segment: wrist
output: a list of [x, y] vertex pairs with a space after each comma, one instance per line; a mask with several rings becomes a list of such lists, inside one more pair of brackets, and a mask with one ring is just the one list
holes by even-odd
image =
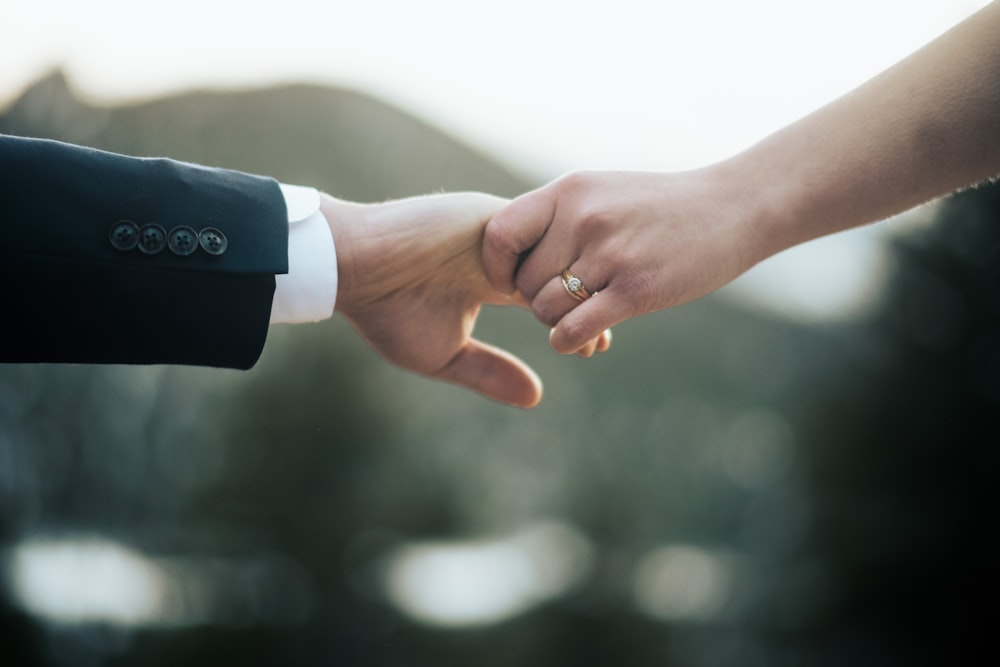
[[363, 226], [363, 205], [345, 201], [331, 196], [325, 193], [321, 193], [320, 209], [327, 222], [337, 250], [336, 254], [338, 277], [337, 294], [335, 312], [347, 313], [351, 311], [357, 298], [357, 291], [359, 267], [362, 263], [359, 253], [359, 233]]
[[721, 205], [716, 215], [722, 215], [722, 224], [728, 227], [733, 238], [741, 266], [740, 271], [745, 271], [762, 261], [796, 244], [794, 237], [796, 214], [787, 189], [788, 177], [780, 178], [770, 174], [764, 165], [750, 153], [744, 153], [708, 167], [704, 171], [714, 192], [713, 200]]

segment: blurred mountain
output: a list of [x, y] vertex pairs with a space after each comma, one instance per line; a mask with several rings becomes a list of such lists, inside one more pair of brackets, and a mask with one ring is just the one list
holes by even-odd
[[525, 191], [527, 184], [503, 167], [443, 132], [395, 108], [356, 91], [301, 85], [237, 92], [194, 92], [127, 106], [101, 107], [86, 105], [75, 96], [62, 72], [55, 72], [30, 87], [0, 118], [0, 131], [14, 135], [42, 136], [132, 155], [162, 155], [193, 162], [270, 175], [284, 182], [315, 185], [343, 198], [359, 201], [376, 201], [443, 190], [482, 190], [509, 197]]

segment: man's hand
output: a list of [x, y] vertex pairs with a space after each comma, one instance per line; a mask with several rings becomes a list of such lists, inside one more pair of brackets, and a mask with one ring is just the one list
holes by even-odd
[[391, 362], [416, 373], [465, 386], [501, 402], [522, 407], [533, 407], [541, 398], [541, 382], [535, 373], [522, 361], [507, 352], [471, 337], [481, 304], [524, 305], [522, 298], [499, 293], [485, 279], [480, 263], [483, 230], [489, 218], [506, 204], [505, 200], [475, 192], [411, 198], [382, 204], [365, 205], [349, 203], [324, 195], [321, 208], [330, 225], [337, 249], [339, 282], [336, 307], [376, 351]]

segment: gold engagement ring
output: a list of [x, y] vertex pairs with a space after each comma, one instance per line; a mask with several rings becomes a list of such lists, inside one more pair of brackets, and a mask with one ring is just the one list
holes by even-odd
[[569, 269], [564, 269], [561, 275], [562, 279], [562, 283], [568, 294], [575, 299], [579, 301], [583, 301], [587, 299], [591, 296], [590, 292], [585, 288], [581, 279], [576, 275], [570, 272]]

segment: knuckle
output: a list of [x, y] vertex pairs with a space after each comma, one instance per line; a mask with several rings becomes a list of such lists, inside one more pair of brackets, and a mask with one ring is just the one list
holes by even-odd
[[487, 225], [484, 234], [484, 244], [488, 247], [504, 252], [506, 254], [513, 254], [517, 252], [515, 245], [513, 230], [511, 226], [501, 214], [497, 214]]
[[[565, 213], [567, 218], [576, 229], [576, 233], [587, 239], [603, 239], [609, 237], [612, 229], [617, 226], [616, 222], [618, 215], [613, 202], [601, 196], [588, 185], [584, 184], [575, 187], [571, 196], [561, 201], [568, 202]], [[580, 177], [582, 181], [589, 180], [585, 177]]]
[[658, 287], [654, 276], [645, 271], [625, 271], [616, 276], [613, 287], [614, 287], [615, 298], [626, 305], [631, 316], [650, 311], [654, 309], [657, 298], [665, 296], [662, 289]]
[[541, 299], [536, 299], [532, 305], [532, 309], [535, 316], [538, 320], [549, 327], [553, 327], [559, 322], [562, 317], [562, 313], [555, 308], [552, 304], [545, 300]]
[[568, 187], [585, 191], [590, 191], [596, 188], [607, 176], [607, 172], [595, 170], [583, 169], [579, 169], [568, 172], [560, 179]]
[[592, 338], [589, 325], [583, 318], [574, 318], [563, 323], [563, 338], [572, 346], [580, 345], [586, 342]]
[[561, 191], [567, 193], [572, 193], [582, 191], [586, 191], [592, 178], [591, 172], [583, 170], [578, 170], [567, 173], [559, 179], [557, 183]]

